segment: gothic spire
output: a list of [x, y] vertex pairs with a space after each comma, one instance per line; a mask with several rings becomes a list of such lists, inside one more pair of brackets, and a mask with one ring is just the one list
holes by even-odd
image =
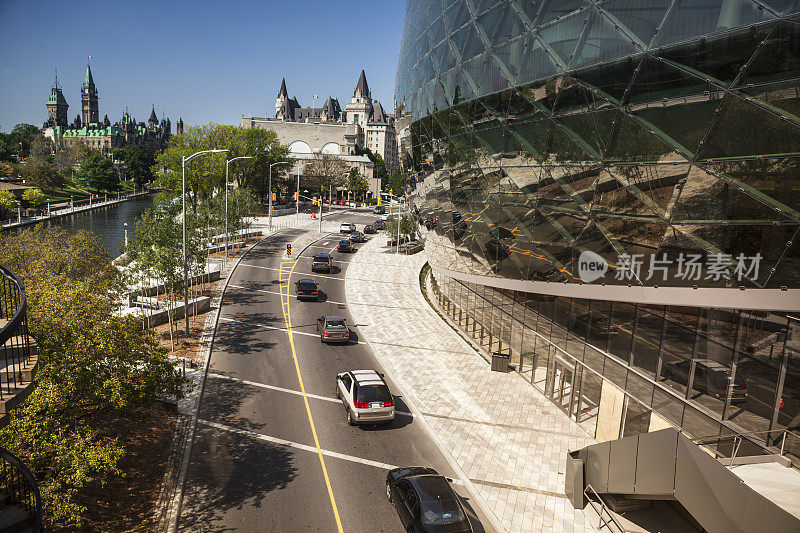
[[91, 70], [90, 65], [87, 64], [83, 86], [84, 87], [88, 87], [92, 89], [96, 88], [95, 87], [95, 84], [93, 78]]
[[283, 78], [281, 86], [278, 95], [278, 97], [283, 96], [287, 98], [288, 100], [288, 95], [285, 82], [285, 78]]
[[368, 86], [366, 79], [364, 70], [362, 69], [358, 82], [353, 94], [354, 97], [360, 93], [360, 96], [364, 98], [370, 98], [370, 94]]

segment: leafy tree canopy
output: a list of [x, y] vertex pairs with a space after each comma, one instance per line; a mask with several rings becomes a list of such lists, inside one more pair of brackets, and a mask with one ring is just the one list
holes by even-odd
[[99, 152], [94, 152], [82, 161], [80, 167], [77, 177], [88, 186], [93, 187], [99, 190], [109, 190], [116, 189], [119, 184], [119, 180], [117, 172], [111, 160]]
[[124, 150], [124, 159], [127, 165], [128, 178], [135, 182], [137, 189], [142, 188], [144, 184], [152, 181], [153, 177], [152, 168], [155, 164], [155, 157], [151, 149], [147, 146], [132, 146]]
[[369, 187], [369, 185], [365, 177], [359, 172], [357, 168], [351, 168], [348, 176], [347, 189], [353, 193], [353, 197], [363, 199]]
[[45, 203], [47, 199], [40, 189], [36, 188], [31, 189], [26, 189], [22, 196], [22, 200], [27, 202], [30, 205], [35, 207]]

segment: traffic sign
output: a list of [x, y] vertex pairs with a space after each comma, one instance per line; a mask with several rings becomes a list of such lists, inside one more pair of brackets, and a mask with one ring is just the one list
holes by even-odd
[[286, 253], [287, 257], [291, 257], [292, 252], [291, 249], [291, 244], [287, 243], [286, 246]]

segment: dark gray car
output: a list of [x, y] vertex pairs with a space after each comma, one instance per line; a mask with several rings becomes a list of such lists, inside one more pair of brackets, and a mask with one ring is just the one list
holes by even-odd
[[349, 343], [350, 335], [350, 331], [344, 318], [340, 316], [323, 316], [318, 318], [316, 324], [317, 330], [320, 334], [320, 341], [324, 343]]

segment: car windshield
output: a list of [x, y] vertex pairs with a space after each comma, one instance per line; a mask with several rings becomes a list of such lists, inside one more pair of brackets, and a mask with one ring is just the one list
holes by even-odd
[[344, 320], [340, 319], [329, 319], [326, 324], [327, 329], [328, 328], [335, 329], [342, 329], [346, 328]]
[[298, 284], [298, 289], [301, 290], [315, 290], [316, 288], [316, 284], [315, 282], [306, 280], [307, 281], [300, 281]]
[[429, 525], [439, 525], [459, 523], [465, 521], [466, 519], [457, 501], [452, 499], [445, 499], [441, 500], [422, 500], [421, 505], [422, 522]]
[[383, 385], [363, 385], [358, 388], [356, 400], [360, 402], [382, 402], [391, 401], [392, 397], [387, 386]]

